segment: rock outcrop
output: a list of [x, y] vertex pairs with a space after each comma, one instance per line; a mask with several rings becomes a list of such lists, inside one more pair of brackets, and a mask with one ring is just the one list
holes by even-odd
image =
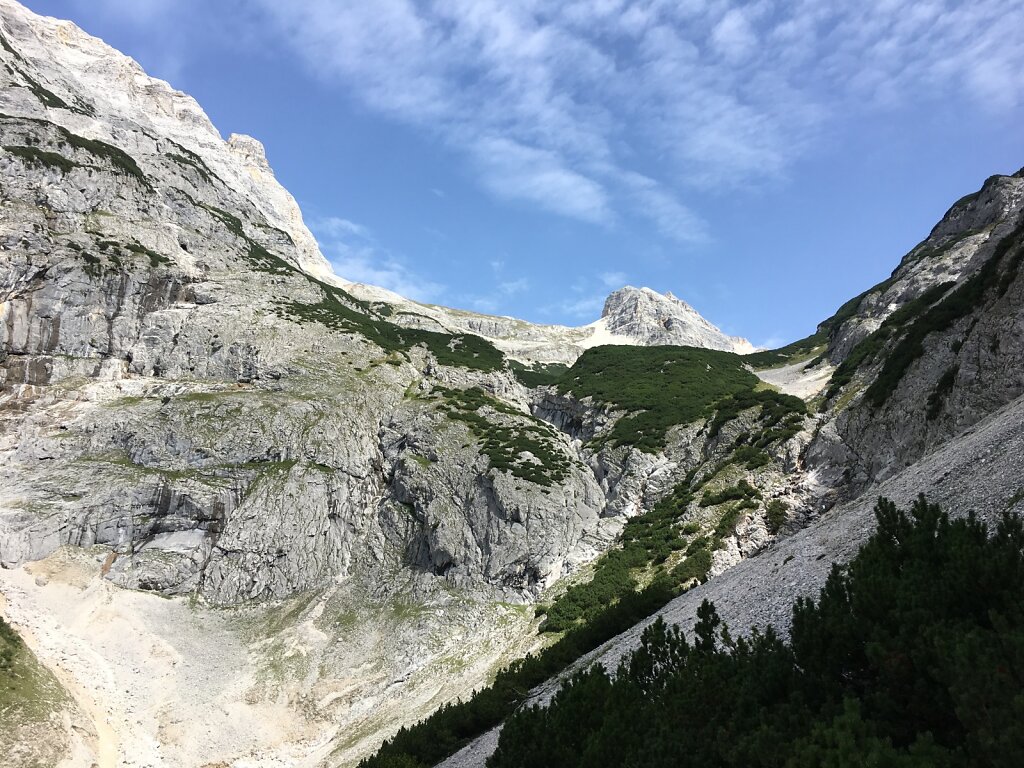
[[747, 339], [729, 336], [705, 319], [688, 304], [671, 293], [660, 294], [650, 289], [627, 286], [612, 293], [606, 300], [595, 335], [606, 333], [625, 342], [645, 346], [669, 345], [701, 347], [745, 354], [755, 350]]
[[[0, 476], [0, 562], [9, 567], [45, 556], [61, 545], [112, 547], [107, 577], [125, 586], [201, 597], [218, 604], [282, 597], [329, 585], [354, 572], [406, 567], [448, 579], [452, 585], [517, 600], [527, 599], [607, 546], [616, 526], [606, 524], [604, 495], [568, 438], [551, 436], [551, 459], [568, 467], [551, 487], [490, 469], [478, 435], [444, 414], [433, 386], [477, 387], [522, 402], [527, 391], [497, 365], [444, 366], [416, 338], [453, 351], [463, 342], [454, 336], [403, 338], [382, 313], [340, 291], [290, 195], [276, 182], [259, 141], [236, 135], [225, 142], [193, 99], [144, 74], [137, 64], [68, 23], [40, 17], [7, 0], [1, 3], [0, 160], [4, 199], [0, 211]], [[497, 415], [512, 431], [539, 429], [525, 408]]]
[[827, 482], [846, 495], [856, 495], [873, 483], [890, 477], [1024, 393], [1024, 284], [1018, 270], [1024, 254], [1024, 173], [991, 177], [979, 191], [957, 202], [926, 239], [903, 259], [891, 277], [859, 298], [853, 313], [834, 329], [828, 355], [839, 362], [846, 360], [852, 379], [828, 401], [828, 417], [808, 455], [809, 465], [819, 468]]

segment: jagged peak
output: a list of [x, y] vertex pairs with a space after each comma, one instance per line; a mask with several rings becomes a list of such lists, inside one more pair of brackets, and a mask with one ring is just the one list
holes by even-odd
[[641, 345], [686, 345], [746, 353], [754, 349], [747, 339], [729, 336], [703, 317], [690, 305], [670, 292], [660, 293], [650, 288], [627, 285], [611, 293], [605, 302], [600, 321], [602, 328], [615, 337], [628, 338]]

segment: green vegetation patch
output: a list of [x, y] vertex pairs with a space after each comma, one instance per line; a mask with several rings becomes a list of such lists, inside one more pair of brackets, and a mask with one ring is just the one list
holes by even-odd
[[622, 549], [612, 551], [597, 560], [592, 581], [572, 587], [545, 610], [547, 616], [542, 626], [542, 631], [562, 631], [592, 619], [600, 607], [616, 600], [629, 598], [639, 585], [638, 576], [665, 563], [674, 553], [686, 550], [686, 558], [664, 577], [669, 588], [678, 592], [694, 580], [703, 581], [710, 566], [711, 552], [721, 547], [724, 539], [733, 533], [744, 512], [760, 507], [761, 493], [743, 477], [735, 485], [701, 495], [699, 507], [723, 506], [711, 540], [696, 536], [700, 529], [694, 522], [683, 522], [689, 508], [706, 485], [730, 464], [753, 469], [769, 464], [771, 460], [765, 449], [773, 443], [791, 438], [802, 427], [806, 407], [802, 400], [770, 390], [741, 392], [718, 403], [709, 438], [717, 434], [722, 425], [748, 409], [760, 407], [754, 431], [740, 436], [731, 453], [711, 472], [696, 480], [694, 471], [651, 509], [627, 521], [622, 534]]
[[700, 502], [700, 507], [704, 508], [738, 500], [743, 501], [762, 498], [760, 492], [754, 487], [744, 478], [739, 481], [736, 485], [727, 487], [715, 492], [708, 492], [703, 495]]
[[164, 155], [181, 166], [191, 168], [208, 184], [212, 183], [213, 178], [217, 178], [213, 171], [208, 166], [201, 156], [176, 142], [169, 141], [176, 148], [177, 152], [168, 152]]
[[639, 546], [644, 550], [647, 557], [644, 565], [664, 562], [674, 552], [684, 549], [687, 544], [687, 538], [699, 532], [699, 526], [682, 524], [681, 520], [695, 496], [688, 483], [681, 483], [651, 509], [628, 520], [623, 530], [622, 539], [624, 547]]
[[[810, 768], [871, 765], [898, 768], [1017, 765], [1023, 753], [1021, 660], [1024, 653], [1024, 524], [1019, 516], [1005, 514], [993, 534], [973, 516], [954, 521], [921, 497], [907, 514], [883, 499], [876, 505], [877, 529], [846, 567], [834, 566], [817, 599], [799, 598], [793, 605], [788, 640], [769, 627], [734, 639], [710, 602], [700, 604], [690, 640], [660, 619], [645, 629], [639, 645], [612, 672], [597, 664], [574, 674], [545, 706], [523, 707], [507, 718], [488, 768], [523, 768], [549, 764], [565, 768], [636, 766], [651, 768], [691, 766]], [[433, 765], [411, 751], [406, 766]]]
[[213, 205], [194, 200], [186, 194], [189, 200], [196, 206], [204, 209], [223, 224], [232, 234], [241, 239], [248, 239], [245, 233], [241, 220], [236, 216], [225, 210]]
[[106, 160], [119, 172], [137, 178], [146, 188], [153, 189], [148, 180], [134, 159], [120, 148], [100, 140], [87, 139], [56, 126], [63, 135], [63, 142], [75, 149], [79, 149]]
[[562, 394], [571, 393], [577, 398], [591, 397], [596, 402], [631, 412], [618, 420], [605, 439], [616, 445], [629, 444], [648, 452], [654, 452], [663, 447], [666, 434], [672, 426], [690, 423], [707, 414], [716, 403], [732, 395], [753, 391], [761, 381], [744, 367], [743, 358], [732, 353], [686, 347], [649, 347], [603, 346], [587, 350], [556, 385]]
[[929, 422], [938, 418], [941, 413], [946, 398], [953, 388], [959, 369], [959, 365], [953, 365], [945, 371], [936, 384], [935, 388], [930, 394], [927, 401], [926, 418]]
[[[42, 666], [9, 624], [0, 616], [0, 720], [10, 727], [31, 722], [46, 722], [54, 711], [67, 701], [67, 695], [49, 671]], [[3, 731], [0, 735], [0, 745], [12, 747], [16, 745], [5, 744], [7, 733]]]
[[[247, 249], [244, 255], [251, 267], [256, 270], [278, 275], [303, 274], [284, 259], [268, 250], [246, 234], [241, 220], [233, 214], [216, 206], [196, 200], [184, 190], [179, 190], [193, 206], [206, 210], [211, 216], [217, 220], [232, 234], [246, 243]], [[323, 287], [326, 285], [309, 278]]]
[[984, 229], [978, 228], [968, 230], [943, 237], [938, 243], [928, 245], [928, 240], [921, 243], [909, 252], [901, 262], [900, 266], [936, 258], [968, 238], [981, 233]]
[[79, 255], [85, 263], [84, 271], [92, 277], [100, 277], [103, 272], [103, 260], [97, 256], [88, 252], [82, 251]]
[[118, 255], [125, 252], [144, 257], [149, 261], [150, 267], [154, 269], [160, 266], [171, 263], [171, 259], [135, 241], [125, 243], [109, 240], [102, 240], [97, 243], [98, 249], [118, 265], [122, 266]]
[[[28, 88], [44, 106], [50, 108], [73, 109], [57, 95], [47, 89], [23, 70], [16, 66], [12, 68], [25, 80]], [[4, 35], [0, 32], [0, 46], [14, 57], [18, 62], [27, 63], [18, 51], [12, 47]], [[86, 111], [81, 109], [74, 109], [73, 111]]]
[[823, 347], [828, 343], [828, 332], [822, 329], [811, 335], [780, 348], [772, 350], [766, 350], [743, 355], [744, 362], [756, 370], [761, 370], [780, 366], [810, 358], [821, 352]]
[[492, 345], [481, 338], [470, 334], [456, 335], [400, 327], [374, 314], [368, 303], [359, 301], [342, 290], [310, 278], [323, 292], [323, 298], [315, 304], [290, 301], [280, 303], [278, 311], [282, 316], [299, 323], [317, 322], [336, 330], [360, 334], [387, 352], [406, 352], [414, 346], [423, 345], [433, 354], [440, 364], [484, 371], [500, 370], [504, 365], [504, 355]]
[[527, 387], [537, 387], [557, 384], [570, 368], [566, 365], [557, 363], [546, 364], [538, 363], [527, 365], [516, 360], [509, 360], [509, 366], [516, 378]]
[[46, 151], [33, 146], [25, 146], [9, 145], [3, 147], [5, 151], [32, 165], [58, 169], [65, 175], [80, 165], [58, 153]]
[[[924, 354], [924, 339], [932, 333], [945, 331], [961, 319], [980, 309], [990, 292], [994, 291], [999, 296], [1004, 295], [1018, 271], [1024, 252], [1024, 222], [1012, 232], [1002, 238], [995, 248], [993, 254], [984, 265], [940, 302], [929, 308], [916, 319], [888, 356], [878, 376], [865, 393], [865, 400], [874, 407], [881, 407], [898, 386], [909, 367]], [[1016, 249], [1004, 271], [1000, 270], [1004, 258]]]
[[715, 414], [708, 428], [708, 441], [717, 436], [723, 426], [746, 410], [760, 407], [758, 418], [762, 427], [762, 431], [752, 438], [748, 436], [739, 442], [747, 442], [759, 448], [764, 447], [772, 441], [783, 438], [781, 432], [787, 432], [786, 439], [796, 434], [802, 421], [801, 417], [807, 413], [806, 404], [802, 399], [769, 389], [743, 391], [729, 396], [715, 404]]
[[[556, 441], [556, 432], [547, 424], [516, 410], [488, 395], [479, 386], [463, 390], [435, 387], [431, 394], [440, 400], [439, 409], [452, 419], [467, 425], [481, 444], [481, 450], [487, 456], [493, 469], [509, 472], [516, 477], [541, 486], [550, 486], [564, 479], [571, 464], [561, 451]], [[498, 424], [493, 416], [488, 417], [488, 412], [516, 417], [520, 422], [514, 425]], [[524, 453], [535, 458], [524, 457]]]
[[773, 534], [777, 534], [786, 523], [789, 511], [788, 506], [782, 501], [777, 499], [768, 503], [766, 507], [766, 518], [768, 530]]
[[945, 282], [931, 287], [920, 296], [905, 304], [894, 312], [873, 332], [854, 347], [833, 373], [825, 400], [829, 400], [841, 391], [854, 377], [861, 368], [873, 362], [888, 343], [894, 337], [909, 323], [913, 321], [950, 290], [955, 283]]
[[541, 632], [562, 632], [576, 627], [579, 623], [592, 621], [608, 606], [636, 592], [638, 584], [633, 571], [647, 565], [648, 558], [643, 546], [631, 542], [621, 549], [612, 550], [602, 557], [592, 579], [587, 583], [573, 585], [550, 606], [544, 609], [545, 618], [541, 626]]
[[153, 188], [135, 160], [121, 149], [104, 141], [84, 138], [48, 120], [0, 115], [0, 119], [33, 123], [55, 131], [59, 135], [55, 143], [60, 147], [69, 146], [74, 149], [82, 150], [94, 156], [105, 160], [112, 165], [115, 171], [137, 178], [144, 187]]

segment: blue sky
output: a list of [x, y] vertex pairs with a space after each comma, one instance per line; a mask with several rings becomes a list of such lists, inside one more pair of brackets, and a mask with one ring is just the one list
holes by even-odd
[[952, 202], [995, 173], [1014, 173], [1024, 162], [1024, 0], [931, 1], [883, 0], [725, 2], [716, 0], [562, 0], [362, 0], [26, 0], [34, 11], [71, 19], [198, 99], [222, 133], [247, 133], [263, 141], [277, 176], [299, 201], [309, 224], [342, 277], [380, 284], [418, 299], [538, 321], [580, 324], [597, 318], [606, 293], [626, 283], [673, 291], [726, 330], [772, 346], [807, 334], [845, 300], [888, 275], [903, 254], [924, 237]]

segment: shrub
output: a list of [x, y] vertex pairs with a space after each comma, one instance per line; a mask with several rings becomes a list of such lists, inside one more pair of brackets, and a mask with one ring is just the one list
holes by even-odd
[[959, 365], [953, 365], [943, 373], [927, 400], [926, 419], [930, 421], [935, 420], [941, 414], [942, 408], [946, 398], [953, 388], [959, 369]]
[[816, 602], [802, 597], [793, 605], [790, 640], [784, 641], [771, 627], [734, 640], [712, 604], [701, 603], [690, 639], [659, 619], [645, 629], [639, 646], [622, 660], [613, 675], [598, 664], [568, 679], [547, 706], [520, 707], [505, 723], [488, 768], [518, 768], [538, 765], [666, 768], [680, 766], [815, 768], [819, 766], [883, 765], [905, 768], [1017, 765], [1024, 754], [1020, 661], [1024, 646], [1024, 612], [1019, 597], [1024, 586], [1024, 529], [1020, 517], [1005, 515], [993, 535], [972, 516], [954, 521], [921, 498], [907, 514], [882, 499], [876, 508], [878, 528], [847, 567], [834, 567]]
[[770, 502], [766, 507], [766, 519], [768, 530], [773, 534], [777, 534], [787, 520], [788, 506], [780, 500], [777, 499]]
[[[549, 486], [564, 479], [571, 464], [556, 443], [554, 430], [544, 422], [522, 413], [489, 396], [479, 386], [463, 390], [435, 387], [431, 393], [441, 401], [439, 407], [449, 418], [466, 424], [481, 443], [482, 452], [487, 455], [493, 468], [510, 472], [515, 476], [538, 485]], [[513, 416], [521, 421], [518, 425], [504, 425], [482, 414], [481, 410]], [[536, 458], [539, 464], [520, 457], [525, 451]]]
[[55, 168], [65, 174], [76, 168], [79, 164], [57, 153], [42, 150], [36, 147], [28, 146], [12, 146], [3, 146], [5, 151], [32, 165], [46, 167]]
[[753, 391], [760, 380], [745, 369], [740, 356], [731, 353], [685, 347], [643, 347], [603, 346], [587, 350], [563, 376], [556, 386], [564, 394], [570, 392], [578, 399], [590, 397], [597, 403], [630, 412], [618, 420], [606, 438], [616, 445], [627, 444], [648, 452], [655, 452], [663, 446], [666, 433], [672, 426], [690, 423], [707, 414], [715, 404], [732, 395]]

